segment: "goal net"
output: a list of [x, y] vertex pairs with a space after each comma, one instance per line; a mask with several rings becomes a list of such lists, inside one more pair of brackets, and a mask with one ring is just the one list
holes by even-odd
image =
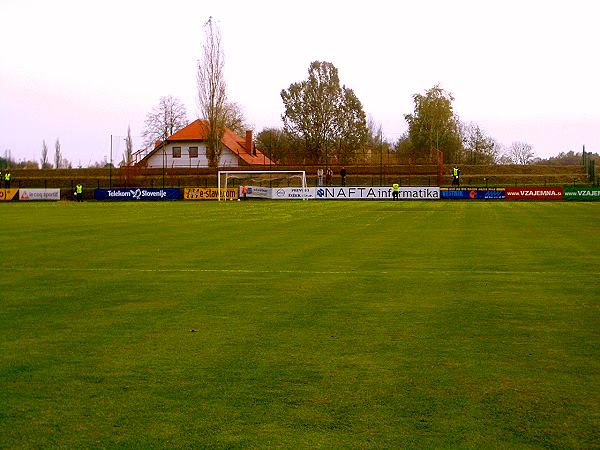
[[248, 171], [238, 170], [233, 171], [218, 171], [218, 201], [222, 199], [221, 193], [228, 188], [242, 186], [253, 186], [269, 188], [286, 187], [294, 187], [301, 188], [301, 192], [306, 192], [306, 176], [305, 171], [270, 171], [252, 170]]

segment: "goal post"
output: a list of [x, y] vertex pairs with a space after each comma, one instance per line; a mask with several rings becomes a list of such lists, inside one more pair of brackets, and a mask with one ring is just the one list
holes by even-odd
[[302, 189], [302, 198], [306, 201], [306, 192], [307, 184], [305, 171], [279, 170], [250, 170], [246, 171], [242, 170], [230, 170], [228, 171], [218, 171], [218, 201], [221, 201], [221, 195], [222, 189], [227, 189], [231, 180], [247, 180], [249, 185], [260, 186], [264, 183], [268, 182], [271, 188], [273, 182], [279, 183], [283, 180], [287, 180], [294, 179], [298, 180], [299, 185]]

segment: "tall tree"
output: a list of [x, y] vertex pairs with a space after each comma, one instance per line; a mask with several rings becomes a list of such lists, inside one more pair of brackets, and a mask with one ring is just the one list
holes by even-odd
[[123, 157], [123, 161], [127, 166], [131, 165], [132, 161], [133, 149], [133, 144], [131, 134], [130, 126], [128, 126], [127, 135], [126, 140], [125, 138], [126, 148], [125, 153]]
[[227, 124], [227, 106], [226, 85], [224, 77], [224, 56], [222, 47], [220, 30], [211, 16], [204, 26], [205, 30], [205, 39], [202, 57], [198, 63], [197, 77], [198, 99], [201, 114], [203, 119], [208, 121], [209, 126], [207, 144], [207, 157], [210, 167], [218, 167], [221, 154], [223, 150], [222, 140]]
[[41, 167], [42, 169], [46, 169], [51, 168], [51, 165], [48, 159], [48, 148], [47, 144], [44, 139], [43, 142], [41, 154]]
[[414, 108], [414, 113], [404, 115], [409, 127], [409, 135], [411, 147], [417, 157], [431, 159], [435, 157], [432, 153], [433, 148], [444, 152], [444, 161], [449, 162], [455, 162], [459, 156], [462, 148], [459, 121], [454, 113], [452, 105], [454, 97], [439, 86], [439, 84], [426, 91], [425, 95], [419, 94], [413, 94]]
[[312, 162], [322, 163], [334, 155], [340, 162], [348, 162], [355, 158], [358, 149], [365, 144], [367, 137], [366, 117], [361, 103], [352, 89], [340, 85], [338, 70], [332, 63], [327, 62], [313, 61], [309, 67], [307, 80], [291, 84], [287, 90], [281, 90], [281, 96], [286, 110], [282, 116], [285, 131], [294, 138], [302, 142], [304, 157]]
[[59, 139], [57, 138], [55, 142], [55, 156], [54, 154], [55, 169], [58, 169], [62, 167], [63, 159], [61, 151], [61, 147]]
[[185, 107], [180, 100], [171, 96], [165, 96], [159, 98], [159, 103], [147, 115], [145, 121], [145, 129], [142, 134], [144, 148], [149, 149], [154, 147], [157, 141], [163, 141], [170, 136], [184, 127], [188, 124], [187, 113]]

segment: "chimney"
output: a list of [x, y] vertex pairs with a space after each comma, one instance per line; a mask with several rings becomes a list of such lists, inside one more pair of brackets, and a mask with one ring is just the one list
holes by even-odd
[[245, 148], [246, 146], [246, 151], [251, 155], [256, 156], [255, 150], [253, 144], [253, 133], [251, 130], [247, 130], [246, 133], [246, 143]]

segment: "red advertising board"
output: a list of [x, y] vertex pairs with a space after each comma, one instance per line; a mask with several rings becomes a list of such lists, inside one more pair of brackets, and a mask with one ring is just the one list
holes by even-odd
[[563, 196], [563, 187], [520, 187], [518, 188], [510, 187], [505, 188], [505, 196], [506, 200], [562, 200]]

